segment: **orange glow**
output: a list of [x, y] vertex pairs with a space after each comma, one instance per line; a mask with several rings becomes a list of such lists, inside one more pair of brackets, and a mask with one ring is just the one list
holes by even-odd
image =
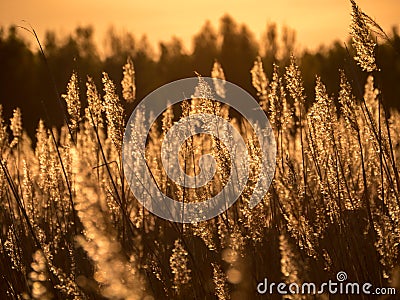
[[[172, 35], [182, 38], [187, 49], [191, 48], [191, 38], [201, 27], [208, 18], [215, 27], [218, 27], [220, 17], [227, 13], [232, 16], [238, 22], [247, 24], [251, 31], [259, 38], [266, 27], [267, 22], [275, 22], [279, 25], [286, 25], [297, 31], [297, 47], [315, 49], [318, 45], [329, 43], [335, 39], [346, 40], [348, 36], [348, 26], [350, 18], [350, 1], [325, 0], [284, 0], [280, 1], [238, 0], [227, 1], [219, 0], [185, 1], [180, 0], [160, 1], [149, 0], [145, 1], [128, 0], [112, 1], [100, 0], [72, 1], [52, 1], [48, 0], [30, 1], [14, 0], [14, 1], [0, 1], [0, 26], [7, 26], [11, 24], [22, 24], [21, 20], [28, 20], [43, 38], [44, 31], [49, 29], [61, 34], [66, 34], [72, 31], [78, 25], [93, 25], [96, 32], [96, 38], [101, 47], [104, 34], [109, 26], [113, 25], [117, 29], [133, 32], [136, 37], [146, 34], [153, 45], [162, 40], [169, 40]], [[392, 25], [399, 25], [400, 2], [396, 0], [372, 1], [360, 0], [356, 2], [364, 11], [379, 22], [386, 31], [390, 32]]]

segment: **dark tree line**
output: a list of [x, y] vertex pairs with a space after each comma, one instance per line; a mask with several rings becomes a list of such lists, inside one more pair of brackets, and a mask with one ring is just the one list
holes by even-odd
[[[224, 68], [225, 75], [228, 80], [239, 85], [254, 95], [256, 94], [251, 84], [250, 70], [257, 56], [261, 55], [267, 75], [271, 78], [273, 62], [283, 67], [288, 63], [290, 55], [294, 50], [301, 68], [308, 99], [312, 99], [314, 94], [315, 74], [320, 75], [331, 94], [336, 94], [339, 87], [339, 68], [344, 69], [353, 81], [354, 90], [361, 95], [366, 74], [362, 74], [352, 59], [351, 41], [344, 44], [336, 42], [329, 46], [321, 47], [317, 52], [301, 51], [295, 50], [295, 31], [284, 27], [279, 35], [276, 24], [268, 24], [262, 39], [257, 41], [247, 26], [238, 24], [230, 16], [223, 16], [217, 31], [208, 21], [193, 38], [192, 54], [186, 52], [180, 39], [174, 37], [168, 42], [159, 42], [159, 55], [156, 57], [145, 36], [139, 39], [130, 33], [118, 34], [112, 28], [107, 32], [105, 55], [100, 55], [93, 38], [93, 27], [78, 27], [69, 37], [59, 38], [52, 32], [47, 32], [42, 42], [43, 48], [47, 58], [47, 64], [40, 53], [33, 37], [29, 40], [21, 38], [20, 28], [14, 26], [0, 29], [0, 100], [5, 118], [10, 118], [15, 107], [20, 107], [23, 114], [24, 127], [28, 130], [29, 135], [33, 137], [39, 118], [44, 119], [51, 126], [58, 126], [63, 123], [62, 107], [58, 101], [55, 90], [60, 94], [65, 93], [66, 85], [73, 70], [77, 71], [80, 77], [81, 92], [84, 96], [86, 76], [91, 75], [100, 88], [101, 71], [106, 71], [117, 84], [122, 80], [122, 67], [129, 55], [135, 64], [137, 93], [137, 102], [159, 86], [174, 80], [195, 75], [195, 71], [208, 77], [214, 61], [218, 60]], [[381, 43], [377, 49], [377, 61], [381, 70], [380, 85], [384, 93], [384, 102], [387, 106], [399, 108], [400, 104], [400, 38], [395, 28], [390, 35], [391, 43]]]

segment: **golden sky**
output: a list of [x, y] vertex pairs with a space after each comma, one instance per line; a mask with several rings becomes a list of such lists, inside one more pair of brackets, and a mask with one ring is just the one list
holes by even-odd
[[[238, 22], [247, 24], [251, 31], [259, 38], [266, 27], [267, 22], [275, 22], [279, 25], [284, 24], [296, 30], [298, 47], [314, 49], [322, 43], [330, 43], [333, 39], [347, 40], [351, 6], [349, 0], [279, 0], [275, 1], [265, 0], [207, 0], [195, 1], [169, 0], [165, 1], [145, 0], [72, 0], [68, 1], [40, 0], [0, 0], [0, 26], [7, 26], [11, 24], [23, 24], [20, 20], [27, 20], [36, 30], [42, 39], [45, 30], [50, 29], [60, 34], [68, 34], [78, 25], [94, 25], [97, 42], [102, 41], [107, 28], [112, 25], [118, 30], [132, 31], [137, 38], [146, 33], [153, 46], [160, 40], [167, 41], [173, 35], [183, 39], [186, 48], [190, 49], [192, 35], [198, 32], [207, 19], [217, 28], [221, 17], [227, 13], [233, 17]], [[357, 2], [364, 12], [373, 17], [388, 33], [393, 25], [400, 25], [400, 0], [358, 0]]]

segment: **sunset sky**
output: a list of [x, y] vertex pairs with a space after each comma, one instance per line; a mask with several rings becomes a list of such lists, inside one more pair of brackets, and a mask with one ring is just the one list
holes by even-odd
[[[131, 0], [90, 0], [82, 1], [76, 0], [64, 1], [42, 0], [0, 0], [0, 26], [7, 26], [11, 24], [23, 24], [20, 20], [27, 20], [43, 38], [45, 30], [50, 29], [62, 35], [68, 34], [78, 25], [94, 25], [97, 41], [101, 44], [104, 39], [104, 33], [112, 25], [118, 30], [132, 31], [136, 37], [146, 34], [151, 42], [155, 47], [160, 40], [167, 41], [174, 35], [183, 39], [186, 49], [191, 49], [191, 37], [198, 32], [206, 20], [210, 20], [213, 25], [218, 29], [220, 17], [227, 13], [232, 16], [238, 22], [247, 24], [251, 31], [259, 38], [265, 29], [268, 22], [275, 22], [279, 25], [286, 25], [296, 30], [298, 47], [303, 48], [316, 49], [318, 45], [328, 43], [335, 39], [345, 40], [348, 36], [348, 27], [351, 8], [350, 1], [344, 0], [287, 0], [273, 1], [267, 0], [261, 1], [257, 0], [217, 0], [187, 1], [177, 0], [161, 1], [147, 0], [143, 1]], [[381, 24], [386, 31], [390, 31], [392, 26], [400, 24], [400, 0], [373, 1], [369, 0], [358, 0], [358, 4], [363, 10]]]

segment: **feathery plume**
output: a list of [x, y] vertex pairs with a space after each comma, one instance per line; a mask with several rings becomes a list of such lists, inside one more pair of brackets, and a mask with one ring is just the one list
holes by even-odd
[[16, 145], [17, 145], [22, 135], [22, 117], [21, 112], [19, 108], [18, 108], [14, 110], [13, 116], [10, 120], [11, 124], [10, 123], [10, 128], [13, 134], [13, 139], [11, 143], [10, 148], [12, 148]]
[[377, 70], [375, 59], [375, 54], [374, 54], [376, 43], [372, 41], [371, 36], [371, 32], [364, 14], [355, 2], [354, 0], [351, 0], [352, 8], [350, 29], [350, 33], [352, 37], [353, 45], [355, 49], [357, 54], [354, 58], [358, 63], [363, 70], [364, 71], [371, 72]]
[[[211, 72], [211, 76], [213, 79], [214, 87], [217, 94], [218, 95], [222, 98], [225, 98], [226, 94], [225, 87], [225, 77], [223, 69], [221, 65], [218, 61], [215, 61]], [[220, 79], [221, 80], [216, 80], [216, 79]]]
[[347, 79], [343, 70], [340, 70], [340, 81], [339, 102], [341, 105], [341, 110], [345, 119], [346, 123], [349, 127], [353, 129], [357, 132], [359, 131], [359, 127], [357, 119], [358, 119], [358, 111], [357, 107], [355, 103], [355, 98], [352, 92], [351, 87]]
[[104, 98], [104, 108], [106, 113], [107, 127], [107, 133], [108, 137], [112, 142], [116, 148], [119, 153], [122, 146], [124, 123], [123, 114], [124, 111], [122, 107], [113, 82], [109, 77], [107, 73], [103, 72], [103, 76], [102, 81], [104, 86], [103, 88], [105, 93]]
[[268, 107], [267, 98], [267, 91], [269, 82], [263, 69], [263, 63], [262, 65], [261, 57], [258, 56], [251, 71], [252, 81], [252, 85], [256, 88], [257, 92], [257, 96], [259, 97], [261, 107], [266, 111], [268, 110], [267, 105]]
[[78, 77], [76, 72], [74, 71], [72, 74], [67, 86], [67, 94], [63, 94], [62, 97], [66, 102], [67, 106], [67, 111], [70, 118], [71, 126], [71, 130], [73, 131], [77, 129], [79, 120], [80, 120], [80, 112], [81, 106], [79, 96], [79, 92]]
[[88, 76], [86, 84], [87, 90], [86, 96], [87, 95], [88, 106], [85, 110], [85, 115], [89, 122], [92, 126], [96, 126], [98, 128], [102, 128], [103, 126], [103, 122], [102, 113], [103, 109], [101, 99], [96, 87], [96, 86], [92, 78]]
[[300, 116], [302, 113], [301, 109], [303, 109], [306, 97], [304, 91], [301, 72], [296, 62], [295, 57], [291, 54], [290, 61], [290, 65], [286, 69], [285, 77], [287, 89], [288, 89], [290, 97], [294, 100], [294, 103], [296, 116]]
[[126, 63], [123, 67], [123, 79], [121, 83], [123, 90], [123, 98], [128, 102], [133, 102], [135, 99], [136, 93], [135, 76], [135, 72], [133, 63], [130, 57], [128, 57]]

